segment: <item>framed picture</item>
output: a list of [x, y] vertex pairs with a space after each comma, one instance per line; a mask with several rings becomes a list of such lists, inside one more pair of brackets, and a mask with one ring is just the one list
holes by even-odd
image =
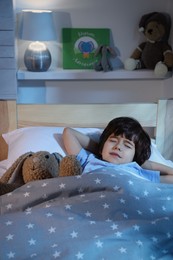
[[62, 30], [63, 52], [63, 69], [93, 69], [94, 67], [95, 62], [99, 61], [99, 56], [95, 57], [95, 52], [97, 48], [101, 45], [109, 45], [110, 43], [110, 29], [104, 29], [98, 28], [100, 29], [88, 28], [63, 28]]

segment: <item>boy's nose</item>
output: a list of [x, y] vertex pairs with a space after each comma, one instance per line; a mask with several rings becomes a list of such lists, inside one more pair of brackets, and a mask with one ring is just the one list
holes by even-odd
[[114, 149], [121, 150], [121, 146], [120, 142], [116, 144], [113, 148]]

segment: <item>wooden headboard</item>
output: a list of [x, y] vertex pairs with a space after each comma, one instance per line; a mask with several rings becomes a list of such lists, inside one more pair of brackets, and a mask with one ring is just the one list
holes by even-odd
[[[0, 100], [0, 132], [1, 134], [12, 131], [12, 130], [16, 129], [17, 125], [16, 102], [15, 100], [8, 101], [4, 101]], [[5, 159], [7, 158], [8, 148], [8, 147], [5, 142], [1, 135], [0, 136], [0, 161]]]
[[173, 159], [172, 149], [173, 139], [172, 135], [173, 131], [172, 117], [170, 117], [172, 109], [173, 100], [159, 100], [159, 103], [146, 103], [112, 104], [44, 104], [40, 105], [30, 104], [18, 104], [14, 101], [0, 101], [1, 115], [1, 125], [0, 129], [1, 133], [7, 132], [21, 127], [34, 126], [56, 126], [87, 127], [105, 127], [110, 119], [120, 116], [128, 116], [136, 118], [145, 128], [151, 127], [155, 129], [156, 144], [161, 153], [168, 159]]

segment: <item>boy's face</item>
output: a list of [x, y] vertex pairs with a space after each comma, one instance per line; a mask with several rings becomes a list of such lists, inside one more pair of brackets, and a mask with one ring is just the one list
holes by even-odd
[[113, 134], [111, 134], [108, 138], [104, 144], [102, 151], [102, 159], [108, 162], [115, 164], [123, 164], [127, 163], [132, 162], [135, 154], [135, 146], [134, 142], [130, 140], [125, 138], [125, 136], [120, 136], [122, 135], [116, 136]]

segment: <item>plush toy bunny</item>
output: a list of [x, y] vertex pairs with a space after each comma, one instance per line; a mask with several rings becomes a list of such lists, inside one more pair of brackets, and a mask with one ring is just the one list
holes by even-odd
[[76, 158], [76, 156], [71, 155], [63, 157], [58, 153], [50, 153], [46, 151], [40, 151], [35, 153], [31, 152], [26, 153], [20, 156], [4, 174], [0, 180], [0, 195], [10, 192], [28, 182], [38, 180], [56, 177], [70, 176], [77, 175], [81, 174], [82, 170], [79, 162]]
[[115, 51], [109, 46], [103, 45], [102, 45], [98, 47], [95, 53], [95, 56], [99, 56], [97, 55], [101, 54], [101, 59], [97, 62], [95, 63], [94, 68], [97, 71], [101, 71], [103, 70], [105, 72], [112, 70], [113, 70], [113, 68], [110, 61], [110, 56], [115, 57], [116, 55]]

